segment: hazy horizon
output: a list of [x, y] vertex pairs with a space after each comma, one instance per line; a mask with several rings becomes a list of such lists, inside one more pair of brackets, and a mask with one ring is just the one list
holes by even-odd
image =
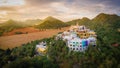
[[118, 0], [58, 0], [60, 1], [56, 0], [16, 0], [18, 1], [14, 0], [0, 0], [0, 21], [4, 21], [9, 19], [18, 20], [35, 19], [43, 19], [47, 17], [48, 16], [52, 16], [59, 19], [63, 21], [66, 21], [80, 18], [84, 17], [88, 17], [90, 19], [94, 18], [94, 17], [100, 13], [115, 14], [120, 15], [120, 7], [119, 3], [120, 1]]

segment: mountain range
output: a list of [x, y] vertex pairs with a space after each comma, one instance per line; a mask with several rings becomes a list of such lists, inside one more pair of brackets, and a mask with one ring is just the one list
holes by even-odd
[[48, 17], [42, 20], [40, 19], [31, 20], [27, 20], [23, 22], [11, 20], [9, 20], [5, 22], [0, 24], [0, 32], [5, 32], [10, 31], [17, 28], [29, 27], [31, 26], [36, 27], [40, 29], [50, 29], [61, 28], [66, 26], [75, 25], [77, 23], [80, 25], [85, 25], [94, 29], [97, 27], [101, 26], [99, 25], [104, 26], [106, 25], [107, 27], [108, 25], [113, 28], [118, 29], [120, 28], [120, 16], [119, 16], [115, 14], [109, 14], [102, 13], [98, 14], [95, 18], [91, 19], [90, 19], [86, 17], [81, 18], [83, 19], [76, 19], [66, 22], [64, 22], [51, 16]]
[[119, 16], [115, 14], [110, 14], [100, 13], [100, 14], [95, 17], [96, 18], [90, 19], [86, 17], [81, 18], [83, 19], [76, 19], [66, 22], [64, 22], [51, 16], [49, 16], [46, 18], [42, 20], [40, 19], [34, 19], [36, 20], [32, 19], [34, 20], [30, 19], [32, 20], [27, 20], [23, 22], [11, 20], [9, 20], [5, 22], [0, 24], [0, 27], [4, 26], [5, 27], [14, 27], [12, 26], [21, 27], [35, 26], [41, 28], [52, 28], [63, 27], [69, 25], [75, 25], [77, 23], [80, 25], [88, 25], [92, 23], [96, 23], [107, 24], [105, 23], [109, 24], [107, 23], [111, 24], [115, 24], [115, 27], [116, 25], [118, 29], [120, 21], [120, 16]]

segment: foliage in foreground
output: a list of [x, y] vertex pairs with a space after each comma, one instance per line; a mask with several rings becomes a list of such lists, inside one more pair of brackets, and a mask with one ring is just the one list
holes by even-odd
[[[89, 47], [87, 51], [83, 52], [77, 52], [69, 51], [68, 47], [67, 47], [65, 42], [61, 40], [54, 40], [54, 38], [48, 38], [50, 39], [45, 39], [37, 41], [34, 41], [25, 45], [22, 46], [14, 49], [12, 50], [7, 49], [9, 50], [3, 51], [1, 49], [0, 56], [1, 56], [0, 58], [1, 62], [0, 60], [1, 68], [3, 64], [3, 67], [8, 68], [15, 68], [19, 66], [19, 68], [29, 67], [36, 68], [40, 68], [38, 67], [45, 68], [59, 68], [57, 67], [64, 68], [71, 68], [75, 67], [90, 68], [119, 68], [120, 66], [120, 57], [119, 59], [120, 53], [120, 47], [114, 47], [110, 45], [108, 45], [103, 41], [99, 41], [99, 38], [98, 41], [98, 45], [96, 47], [90, 46]], [[48, 50], [47, 51], [47, 55], [43, 56], [35, 56], [35, 45], [41, 41], [47, 41]], [[102, 42], [103, 42], [103, 44], [99, 44]], [[10, 64], [9, 62], [10, 60]]]

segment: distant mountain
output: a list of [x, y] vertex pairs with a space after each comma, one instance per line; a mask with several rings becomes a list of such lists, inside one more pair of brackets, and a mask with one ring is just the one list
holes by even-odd
[[96, 16], [93, 20], [94, 22], [103, 23], [114, 23], [118, 21], [120, 21], [120, 17], [118, 15], [114, 14], [110, 14], [100, 13], [100, 14]]
[[82, 20], [80, 19], [74, 19], [76, 20], [72, 20], [65, 23], [67, 23], [71, 25], [74, 25], [78, 22]]
[[11, 20], [9, 20], [3, 23], [0, 23], [0, 34], [4, 33], [2, 32], [7, 32], [17, 28], [21, 28], [25, 27], [34, 26], [40, 29], [51, 29], [60, 28], [70, 25], [75, 25], [77, 23], [80, 25], [85, 25], [90, 28], [96, 30], [97, 30], [102, 26], [103, 28], [104, 26], [106, 30], [108, 28], [118, 30], [120, 29], [120, 16], [114, 14], [110, 14], [100, 13], [100, 14], [96, 16], [96, 17], [91, 20], [88, 18], [84, 17], [81, 19], [77, 19], [70, 21], [69, 21], [65, 23], [55, 18], [50, 16], [46, 18], [43, 20], [38, 19], [32, 20], [27, 20], [24, 22], [17, 21]]
[[4, 32], [8, 32], [13, 30], [14, 29], [26, 27], [35, 26], [36, 24], [40, 24], [41, 20], [39, 19], [35, 19], [37, 20], [27, 20], [24, 22], [12, 20], [9, 20], [3, 23], [0, 23], [0, 34], [1, 36]]
[[109, 14], [101, 13], [98, 15], [93, 19], [92, 18], [92, 23], [95, 23], [93, 24], [97, 23], [99, 26], [99, 24], [103, 25], [107, 24], [112, 27], [115, 28], [120, 28], [120, 16], [119, 16], [115, 14]]
[[29, 25], [27, 26], [32, 26], [40, 24], [42, 20], [40, 19], [36, 19], [34, 20], [26, 20], [24, 24]]
[[120, 16], [119, 16], [115, 14], [110, 14], [100, 13], [100, 14], [96, 16], [96, 17], [91, 20], [85, 17], [81, 19], [76, 19], [71, 21], [65, 22], [70, 25], [75, 25], [77, 23], [80, 25], [84, 25], [94, 27], [96, 27], [100, 25], [105, 25], [103, 26], [107, 25], [108, 27], [108, 25], [114, 28], [120, 28]]
[[80, 25], [88, 25], [89, 24], [91, 20], [88, 18], [84, 17], [81, 19], [76, 19], [71, 21], [65, 22], [70, 25], [75, 25], [77, 23]]
[[22, 28], [24, 26], [20, 24], [20, 21], [19, 23], [13, 20], [9, 20], [3, 23], [0, 23], [0, 37], [4, 32], [8, 32], [14, 30], [12, 29]]
[[0, 24], [0, 30], [5, 32], [9, 31], [13, 30], [12, 29], [26, 27], [22, 24], [21, 23], [23, 22], [20, 22], [12, 20], [9, 20], [5, 22]]
[[41, 21], [41, 24], [40, 24], [35, 27], [42, 29], [50, 29], [59, 28], [67, 26], [67, 24], [53, 17], [50, 16]]
[[96, 16], [96, 17], [92, 19], [90, 24], [90, 28], [96, 31], [97, 35], [97, 36], [100, 40], [104, 40], [101, 42], [104, 42], [104, 44], [111, 44], [115, 42], [119, 43], [120, 39], [118, 38], [120, 38], [120, 34], [119, 30], [120, 26], [120, 16], [114, 14], [110, 14], [100, 13], [100, 14]]

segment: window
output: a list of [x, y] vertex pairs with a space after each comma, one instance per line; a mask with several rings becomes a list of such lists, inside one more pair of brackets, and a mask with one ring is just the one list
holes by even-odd
[[90, 40], [90, 42], [95, 42], [92, 40]]
[[72, 46], [71, 43], [70, 46]]
[[78, 50], [78, 48], [75, 49]]
[[72, 49], [75, 50], [75, 48]]
[[75, 47], [75, 45], [72, 46]]
[[82, 50], [82, 48], [79, 49]]
[[75, 44], [75, 42], [72, 43]]

